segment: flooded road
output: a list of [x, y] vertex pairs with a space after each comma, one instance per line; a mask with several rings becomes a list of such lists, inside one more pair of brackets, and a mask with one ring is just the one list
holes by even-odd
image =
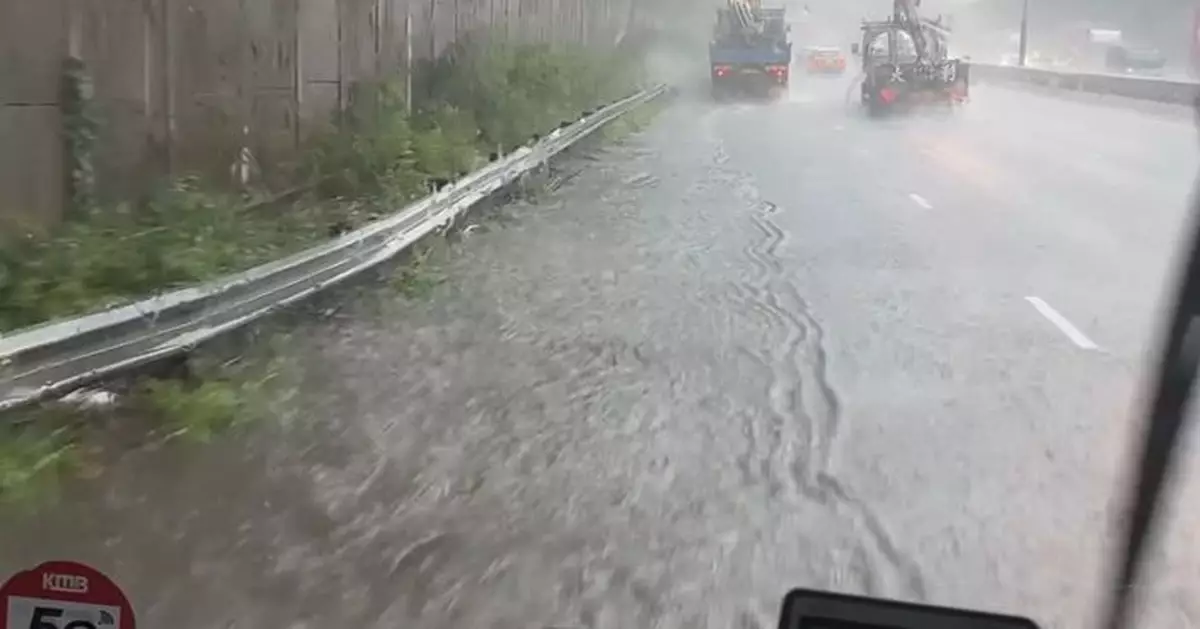
[[[64, 507], [0, 524], [0, 569], [9, 572], [55, 556], [90, 561], [126, 586], [144, 626], [200, 627], [772, 627], [783, 592], [798, 585], [1023, 613], [1052, 628], [1089, 625], [1112, 516], [1110, 499], [1196, 159], [1187, 121], [992, 88], [979, 88], [970, 109], [951, 115], [871, 122], [845, 104], [847, 81], [804, 81], [785, 103], [719, 106], [683, 99], [644, 133], [616, 146], [575, 155], [560, 165], [570, 179], [554, 193], [503, 209], [506, 220], [471, 229], [443, 269], [449, 279], [426, 300], [350, 308], [328, 323], [308, 327], [287, 350], [306, 375], [300, 391], [277, 405], [281, 421], [204, 447], [176, 446], [129, 454], [98, 478], [69, 487]], [[1197, 518], [1195, 482], [1185, 485], [1145, 626], [1182, 627], [1199, 620], [1200, 552], [1185, 523]]]

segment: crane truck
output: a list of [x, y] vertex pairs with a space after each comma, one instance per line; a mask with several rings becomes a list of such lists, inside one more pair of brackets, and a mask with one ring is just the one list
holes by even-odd
[[874, 116], [900, 107], [934, 103], [953, 105], [964, 102], [969, 98], [969, 64], [949, 55], [948, 46], [949, 28], [940, 20], [923, 19], [918, 15], [919, 0], [893, 0], [893, 14], [885, 21], [863, 21], [861, 45], [852, 45], [852, 53], [861, 56], [863, 73], [861, 92], [862, 102]]
[[764, 8], [759, 0], [728, 0], [728, 6], [717, 9], [717, 18], [709, 48], [712, 92], [714, 99], [721, 100], [734, 95], [773, 96], [785, 92], [789, 84], [792, 47], [789, 40], [784, 8]]

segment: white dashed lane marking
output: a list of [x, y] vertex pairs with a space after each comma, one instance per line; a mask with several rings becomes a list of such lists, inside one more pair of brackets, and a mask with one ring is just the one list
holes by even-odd
[[1041, 314], [1053, 324], [1075, 344], [1082, 349], [1095, 350], [1099, 347], [1061, 314], [1044, 301], [1038, 297], [1030, 296], [1025, 299]]
[[932, 209], [933, 207], [931, 203], [919, 194], [914, 193], [910, 193], [909, 198], [916, 204], [921, 207], [925, 209]]

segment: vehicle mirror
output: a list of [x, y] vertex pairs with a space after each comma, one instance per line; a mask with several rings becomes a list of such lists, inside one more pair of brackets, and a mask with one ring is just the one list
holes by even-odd
[[860, 54], [860, 44], [858, 43], [852, 43], [851, 46], [851, 53], [856, 56]]
[[778, 629], [1040, 629], [1034, 622], [1025, 618], [943, 607], [801, 589], [795, 589], [788, 593], [783, 602]]

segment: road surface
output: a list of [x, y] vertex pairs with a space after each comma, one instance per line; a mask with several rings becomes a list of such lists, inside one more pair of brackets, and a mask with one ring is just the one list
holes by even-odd
[[[472, 230], [445, 270], [452, 279], [427, 301], [361, 308], [309, 331], [289, 351], [304, 362], [309, 379], [295, 397], [278, 403], [283, 422], [201, 448], [177, 446], [126, 455], [98, 478], [68, 488], [67, 507], [0, 525], [0, 568], [9, 571], [55, 556], [91, 561], [126, 584], [146, 626], [201, 627], [771, 627], [785, 589], [803, 585], [1029, 614], [1048, 627], [1089, 627], [1113, 518], [1111, 501], [1197, 163], [1188, 120], [983, 86], [960, 113], [876, 121], [847, 105], [848, 79], [800, 80], [785, 103], [718, 106], [684, 98], [646, 132], [620, 146], [575, 156], [562, 165], [571, 178], [553, 194], [506, 209], [509, 220]], [[1185, 484], [1143, 627], [1186, 627], [1200, 620], [1197, 598], [1196, 483]]]

